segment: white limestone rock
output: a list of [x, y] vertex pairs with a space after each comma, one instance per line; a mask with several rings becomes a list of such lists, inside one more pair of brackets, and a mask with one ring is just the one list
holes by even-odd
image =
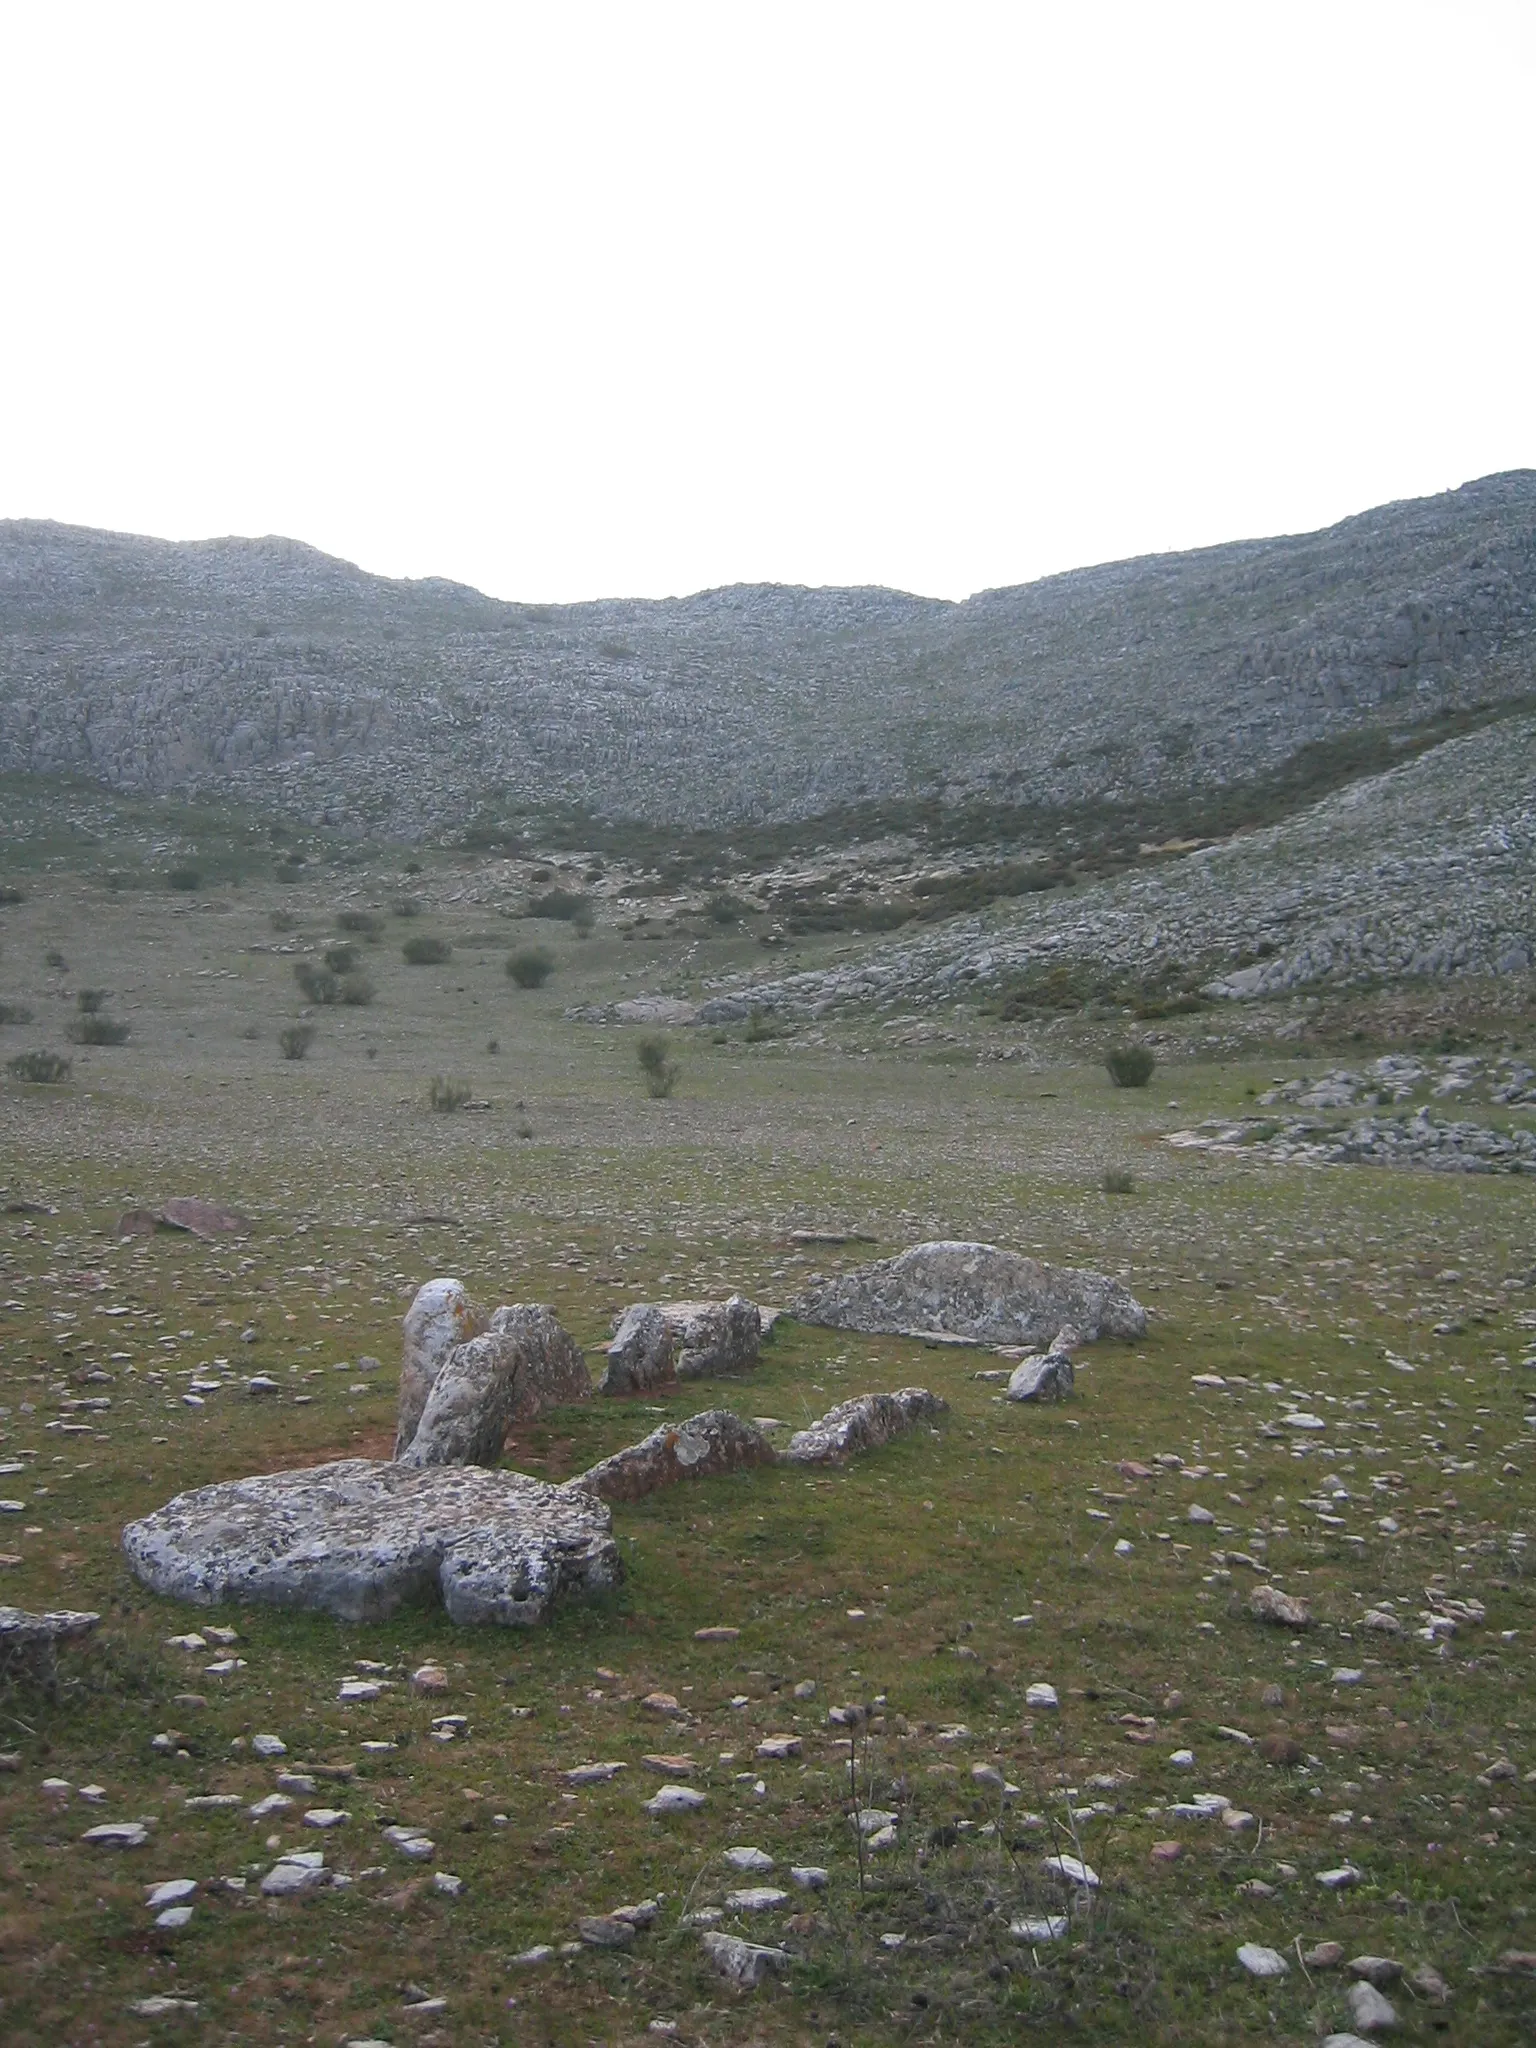
[[485, 1333], [489, 1323], [484, 1312], [470, 1299], [461, 1282], [452, 1278], [439, 1278], [426, 1282], [418, 1291], [403, 1321], [402, 1369], [399, 1389], [397, 1431], [394, 1454], [398, 1458], [414, 1439], [434, 1383], [453, 1349]]
[[200, 1605], [248, 1602], [331, 1614], [348, 1621], [383, 1620], [408, 1602], [442, 1601], [452, 1621], [520, 1626], [543, 1621], [558, 1597], [605, 1592], [620, 1583], [622, 1568], [607, 1507], [588, 1490], [550, 1485], [521, 1474], [468, 1467], [424, 1468], [356, 1459], [216, 1484], [189, 1492], [124, 1530], [123, 1545], [131, 1569], [151, 1590]]
[[1044, 1347], [1068, 1323], [1089, 1343], [1107, 1335], [1136, 1341], [1146, 1334], [1146, 1312], [1121, 1283], [1097, 1271], [1053, 1267], [1030, 1257], [976, 1242], [937, 1241], [914, 1246], [891, 1259], [856, 1268], [804, 1293], [790, 1311], [801, 1320], [823, 1326], [877, 1333], [961, 1336], [992, 1344]]
[[566, 1490], [579, 1491], [611, 1501], [633, 1501], [683, 1479], [704, 1478], [776, 1462], [776, 1455], [765, 1432], [726, 1409], [711, 1409], [677, 1424], [663, 1424], [640, 1442], [619, 1451], [566, 1483]]
[[811, 1426], [794, 1434], [783, 1456], [792, 1463], [816, 1465], [839, 1464], [857, 1452], [878, 1447], [920, 1423], [947, 1412], [948, 1403], [923, 1387], [906, 1387], [889, 1394], [869, 1393], [839, 1404]]

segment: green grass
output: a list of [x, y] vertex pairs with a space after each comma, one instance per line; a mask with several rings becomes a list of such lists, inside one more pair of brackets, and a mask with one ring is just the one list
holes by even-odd
[[[407, 1981], [448, 1999], [440, 2041], [635, 2042], [663, 2015], [691, 2042], [1012, 2042], [1035, 2033], [1114, 2043], [1308, 2040], [1347, 2021], [1337, 1974], [1256, 1986], [1235, 1965], [1237, 1943], [1324, 1939], [1441, 1968], [1456, 1994], [1443, 2013], [1396, 1991], [1407, 2042], [1517, 2043], [1532, 1995], [1497, 1959], [1536, 1945], [1531, 1906], [1533, 1581], [1524, 1554], [1536, 1441], [1523, 1422], [1531, 1266], [1528, 1185], [1354, 1169], [1309, 1172], [1174, 1152], [1159, 1137], [1335, 1056], [1172, 1023], [1150, 1091], [1114, 1090], [1088, 1027], [1052, 1025], [1039, 1069], [987, 1057], [1013, 1041], [1006, 1024], [954, 1009], [938, 1045], [852, 1017], [759, 1045], [676, 1032], [684, 1073], [672, 1100], [642, 1095], [631, 1033], [568, 1024], [565, 1006], [614, 998], [638, 951], [601, 923], [549, 990], [510, 989], [499, 950], [441, 913], [452, 962], [431, 974], [380, 948], [376, 1008], [332, 1011], [306, 1062], [275, 1056], [295, 991], [265, 882], [219, 912], [48, 871], [5, 913], [9, 994], [57, 1009], [44, 948], [84, 961], [136, 1020], [127, 1046], [78, 1049], [66, 1084], [0, 1087], [0, 1459], [28, 1469], [0, 1480], [4, 1600], [102, 1612], [96, 1641], [65, 1654], [58, 1698], [12, 1687], [0, 1701], [18, 1772], [1, 1776], [0, 2039], [76, 2042], [417, 2040], [434, 2029], [400, 2012]], [[797, 1426], [854, 1391], [922, 1382], [950, 1400], [947, 1421], [831, 1475], [782, 1468], [679, 1488], [614, 1513], [628, 1577], [617, 1596], [532, 1632], [455, 1631], [433, 1610], [362, 1628], [250, 1607], [209, 1614], [152, 1598], [124, 1570], [117, 1531], [185, 1487], [331, 1455], [388, 1455], [401, 1313], [421, 1279], [452, 1271], [483, 1301], [544, 1300], [592, 1347], [625, 1301], [741, 1289], [781, 1304], [808, 1278], [932, 1235], [972, 1235], [1125, 1274], [1156, 1315], [1146, 1343], [1083, 1351], [1073, 1403], [1039, 1410], [1002, 1404], [988, 1356], [786, 1325], [755, 1375], [653, 1400], [564, 1408], [519, 1435], [509, 1462], [558, 1479], [674, 1417], [720, 1402]], [[739, 1926], [794, 1952], [787, 1981], [740, 1999], [710, 1975], [680, 1911], [724, 1898], [730, 1843], [831, 1869], [830, 1890]], [[1112, 1806], [1077, 1829], [1104, 1891], [1061, 1945], [1011, 1941], [1007, 1919], [1056, 1905], [1037, 1868], [1074, 1806]], [[267, 1730], [287, 1741], [285, 1764], [353, 1762], [359, 1775], [269, 1823], [183, 1808], [187, 1792], [270, 1792], [275, 1770], [238, 1745]], [[886, 1700], [859, 1761], [866, 1798], [900, 1811], [899, 1848], [859, 1875], [833, 1704]], [[268, 1868], [267, 1833], [382, 1877], [279, 1906], [208, 1888]], [[114, 1238], [120, 1211], [192, 1191], [235, 1202], [256, 1224], [243, 1242]], [[665, 1893], [660, 1922], [628, 1952], [515, 1969], [516, 1950], [572, 1938], [577, 1915]], [[1366, 1637], [1363, 1605], [1390, 1596], [1411, 1624], [1436, 1578], [1488, 1611], [1445, 1647]], [[1294, 1640], [1245, 1616], [1249, 1571], [1213, 1556], [1262, 1544], [1280, 1582], [1311, 1597], [1320, 1627]], [[336, 1681], [366, 1657], [405, 1673], [432, 1655], [448, 1664], [450, 1697], [341, 1707]], [[726, 927], [645, 948], [646, 986], [674, 987], [758, 956]], [[654, 1749], [691, 1751], [709, 1802], [698, 1816], [655, 1822], [641, 1811]], [[220, 1680], [164, 1639], [212, 1620], [238, 1628], [245, 1667]], [[1217, 1790], [1264, 1822], [1262, 1836], [1145, 1813], [1197, 1790]], [[141, 1887], [184, 1874], [206, 1886], [186, 1931], [153, 1931]], [[1279, 1722], [1318, 1763], [1290, 1772], [1215, 1733]], [[152, 1845], [117, 1856], [78, 1843], [95, 1820], [153, 1815]], [[463, 1074], [488, 1111], [437, 1117], [424, 1095], [431, 1072]], [[404, 1863], [378, 1833], [393, 1818], [429, 1827], [433, 1862]], [[156, 1991], [198, 1998], [197, 2021], [139, 2021], [126, 2006]], [[281, 890], [315, 930], [334, 920], [329, 880]], [[1328, 1419], [1320, 1440], [1262, 1435], [1295, 1402]], [[877, 1244], [796, 1249], [793, 1228], [861, 1228]], [[572, 1789], [560, 1771], [602, 1757], [630, 1764], [610, 1785]], [[675, 1692], [695, 1719], [677, 1729], [639, 1710], [650, 1689]], [[107, 1788], [101, 1808], [44, 1797], [45, 1776]], [[339, 1834], [312, 1837], [297, 1816], [320, 1802], [351, 1809]], [[1334, 1899], [1314, 1875], [1349, 1856], [1365, 1881]], [[1313, 1506], [1329, 1473], [1351, 1491], [1338, 1529]], [[758, 1739], [799, 1732], [801, 1758], [758, 1765]], [[969, 1777], [984, 1760], [1021, 1788], [1005, 1806]], [[1024, 1709], [1033, 1679], [1058, 1687], [1058, 1714]], [[440, 1711], [469, 1716], [464, 1738], [429, 1738]], [[271, 1406], [241, 1391], [252, 1370], [280, 1381]], [[1153, 1465], [1166, 1452], [1211, 1471], [1190, 1481]], [[434, 1867], [466, 1878], [459, 1900], [431, 1892]], [[1128, 1740], [1125, 1713], [1157, 1718], [1150, 1745]], [[186, 1407], [191, 1375], [231, 1383]], [[723, 1621], [740, 1640], [703, 1645], [693, 1631]], [[150, 1747], [167, 1728], [184, 1734], [185, 1759]], [[1148, 1852], [1169, 1836], [1187, 1851], [1164, 1868]], [[1231, 1531], [1186, 1522], [1197, 1498]], [[1133, 1202], [1105, 1189], [1133, 1163]], [[1424, 1025], [1405, 1010], [1382, 1048]], [[1477, 1782], [1505, 1754], [1516, 1781]]]

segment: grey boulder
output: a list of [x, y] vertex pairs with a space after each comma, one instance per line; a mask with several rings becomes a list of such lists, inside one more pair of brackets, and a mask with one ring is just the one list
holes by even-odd
[[1087, 1343], [1106, 1336], [1135, 1341], [1146, 1334], [1147, 1312], [1118, 1280], [1093, 1270], [1053, 1267], [1031, 1257], [976, 1242], [938, 1241], [914, 1246], [891, 1259], [856, 1268], [804, 1293], [790, 1309], [803, 1322], [872, 1334], [947, 1335], [993, 1344], [1045, 1346], [1065, 1323], [1072, 1325]]
[[708, 1477], [776, 1462], [774, 1449], [763, 1431], [724, 1408], [698, 1413], [681, 1424], [664, 1424], [640, 1442], [611, 1455], [566, 1484], [567, 1489], [584, 1491], [610, 1501], [634, 1501], [683, 1479]]
[[606, 1351], [607, 1364], [597, 1392], [604, 1395], [623, 1395], [646, 1392], [675, 1378], [675, 1348], [673, 1334], [659, 1308], [649, 1304], [635, 1304], [625, 1311]]
[[498, 1308], [487, 1332], [451, 1349], [435, 1378], [414, 1437], [397, 1455], [401, 1463], [414, 1467], [471, 1464], [492, 1467], [499, 1462], [509, 1430], [557, 1403], [588, 1398], [592, 1386], [580, 1351], [549, 1309], [529, 1304]]
[[783, 1456], [789, 1461], [800, 1464], [839, 1464], [860, 1451], [878, 1447], [922, 1422], [947, 1412], [947, 1402], [926, 1389], [911, 1386], [892, 1393], [868, 1393], [838, 1405], [812, 1425], [793, 1436]]
[[1078, 1341], [1076, 1332], [1068, 1326], [1059, 1331], [1046, 1353], [1028, 1355], [1018, 1363], [1010, 1377], [1006, 1390], [1006, 1399], [1016, 1402], [1064, 1400], [1071, 1396], [1076, 1381], [1071, 1352]]
[[418, 1291], [403, 1320], [402, 1367], [398, 1398], [397, 1432], [394, 1453], [397, 1458], [413, 1442], [435, 1381], [453, 1349], [485, 1333], [489, 1325], [485, 1313], [471, 1300], [460, 1281], [445, 1277], [427, 1281]]
[[123, 1531], [123, 1547], [132, 1571], [155, 1592], [204, 1606], [241, 1601], [327, 1613], [347, 1621], [383, 1620], [407, 1603], [440, 1600], [454, 1622], [529, 1626], [545, 1619], [557, 1599], [602, 1593], [617, 1585], [623, 1573], [608, 1510], [592, 1492], [553, 1486], [518, 1473], [463, 1467], [411, 1467], [359, 1459], [225, 1482], [183, 1494]]

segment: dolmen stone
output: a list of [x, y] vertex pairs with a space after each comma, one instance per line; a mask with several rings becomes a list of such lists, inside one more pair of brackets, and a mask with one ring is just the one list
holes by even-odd
[[[497, 1309], [487, 1332], [453, 1347], [444, 1358], [430, 1388], [415, 1434], [395, 1455], [410, 1467], [471, 1464], [492, 1467], [499, 1462], [509, 1430], [557, 1403], [587, 1399], [593, 1391], [582, 1353], [547, 1307], [519, 1304]], [[404, 1388], [402, 1383], [401, 1424], [404, 1428]]]
[[612, 1396], [643, 1392], [665, 1383], [749, 1370], [757, 1364], [762, 1338], [762, 1319], [757, 1305], [736, 1293], [722, 1302], [690, 1301], [632, 1305], [622, 1316], [607, 1349], [607, 1366], [598, 1392]]
[[93, 1612], [60, 1610], [38, 1614], [13, 1606], [0, 1606], [0, 1678], [25, 1678], [51, 1686], [57, 1675], [57, 1650], [61, 1643], [77, 1640], [93, 1632], [100, 1622], [100, 1614]]
[[398, 1458], [414, 1439], [435, 1382], [453, 1349], [487, 1332], [490, 1322], [484, 1311], [471, 1301], [461, 1282], [447, 1277], [427, 1281], [418, 1291], [403, 1321], [403, 1351], [394, 1455]]
[[554, 1486], [522, 1474], [469, 1467], [425, 1467], [356, 1459], [216, 1484], [184, 1493], [123, 1531], [123, 1547], [132, 1571], [153, 1591], [199, 1605], [246, 1602], [328, 1613], [351, 1622], [385, 1619], [407, 1603], [440, 1600], [454, 1622], [526, 1626], [544, 1620], [558, 1599], [603, 1593], [620, 1583], [622, 1567], [607, 1508], [592, 1489]]
[[613, 1454], [566, 1483], [567, 1489], [583, 1491], [609, 1501], [631, 1502], [682, 1480], [710, 1477], [777, 1462], [771, 1442], [762, 1430], [725, 1409], [712, 1409], [677, 1423], [664, 1424], [638, 1443]]
[[1045, 1347], [1064, 1324], [1070, 1324], [1087, 1343], [1106, 1336], [1135, 1341], [1146, 1334], [1147, 1312], [1122, 1284], [1108, 1275], [1087, 1269], [1061, 1268], [987, 1244], [938, 1240], [912, 1247], [893, 1258], [859, 1267], [812, 1288], [791, 1305], [791, 1313], [806, 1323], [867, 1333], [961, 1337], [991, 1344]]
[[921, 1387], [907, 1387], [891, 1393], [869, 1393], [837, 1405], [811, 1426], [794, 1434], [783, 1456], [789, 1461], [800, 1464], [839, 1464], [860, 1451], [876, 1448], [924, 1421], [947, 1412], [948, 1405], [942, 1398]]
[[1008, 1381], [1006, 1399], [1016, 1402], [1064, 1400], [1071, 1396], [1075, 1382], [1072, 1352], [1078, 1341], [1077, 1331], [1065, 1325], [1057, 1334], [1047, 1351], [1027, 1356], [1017, 1364]]

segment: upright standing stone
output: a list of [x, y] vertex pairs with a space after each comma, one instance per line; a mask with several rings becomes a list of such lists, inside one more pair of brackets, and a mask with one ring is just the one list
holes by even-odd
[[403, 1345], [395, 1454], [397, 1458], [413, 1441], [432, 1388], [451, 1350], [486, 1332], [488, 1320], [456, 1278], [436, 1278], [420, 1287], [403, 1321]]

